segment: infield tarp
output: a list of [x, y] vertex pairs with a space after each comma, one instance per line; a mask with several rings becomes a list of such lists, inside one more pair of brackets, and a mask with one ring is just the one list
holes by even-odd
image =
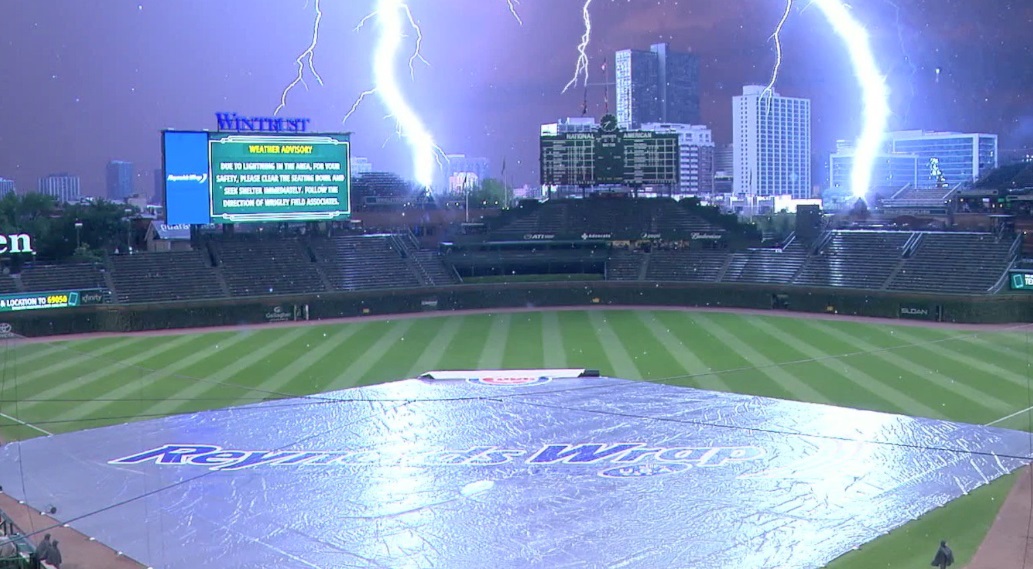
[[354, 389], [308, 399], [285, 400], [43, 438], [0, 448], [0, 483], [9, 493], [36, 506], [56, 505], [58, 519], [148, 565], [175, 569], [256, 567], [525, 568], [597, 567], [814, 568], [1026, 463], [1029, 436], [1015, 431], [606, 378], [549, 380], [530, 378], [526, 383], [414, 380]]

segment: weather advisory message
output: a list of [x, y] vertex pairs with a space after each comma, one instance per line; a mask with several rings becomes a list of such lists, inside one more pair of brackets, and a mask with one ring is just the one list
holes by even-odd
[[213, 223], [315, 221], [326, 221], [347, 218], [350, 213], [349, 141], [346, 135], [279, 136], [226, 134], [211, 136], [209, 142], [211, 198], [211, 219]]

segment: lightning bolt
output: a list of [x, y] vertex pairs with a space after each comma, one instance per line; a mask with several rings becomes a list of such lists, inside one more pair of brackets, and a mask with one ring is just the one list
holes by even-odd
[[584, 25], [584, 32], [582, 36], [581, 41], [577, 48], [579, 55], [576, 62], [575, 71], [573, 77], [566, 85], [562, 91], [563, 94], [577, 84], [579, 76], [583, 76], [583, 81], [587, 85], [589, 74], [589, 60], [586, 51], [590, 42], [592, 29], [591, 22], [590, 6], [593, 0], [585, 0], [582, 9], [582, 14]]
[[773, 89], [778, 77], [781, 67], [783, 59], [783, 50], [781, 40], [781, 33], [783, 28], [791, 13], [793, 5], [793, 0], [787, 0], [785, 11], [776, 28], [772, 36], [776, 49], [776, 60], [773, 69], [770, 81], [762, 94], [762, 97], [767, 96], [767, 104], [766, 113], [770, 113], [770, 107], [774, 94]]
[[308, 48], [299, 55], [296, 61], [298, 67], [297, 76], [283, 91], [281, 95], [280, 103], [276, 108], [273, 114], [276, 115], [286, 106], [286, 99], [291, 90], [300, 83], [307, 89], [308, 87], [304, 80], [304, 72], [306, 59], [311, 72], [321, 86], [323, 85], [322, 79], [314, 67], [314, 52], [318, 44], [318, 33], [322, 15], [320, 7], [320, 0], [315, 0], [314, 4], [315, 14], [311, 42]]
[[[416, 30], [418, 44], [422, 36], [406, 4], [399, 0], [377, 0], [377, 10], [363, 21], [375, 16], [379, 31], [373, 59], [374, 88], [361, 96], [353, 108], [358, 106], [366, 95], [376, 94], [396, 122], [399, 134], [411, 148], [413, 159], [414, 178], [422, 187], [429, 188], [433, 182], [437, 157], [440, 151], [423, 122], [402, 94], [395, 71], [395, 67], [403, 41], [406, 21]], [[415, 59], [419, 57], [418, 48], [410, 60], [410, 70]]]
[[853, 167], [851, 174], [851, 191], [854, 196], [863, 198], [870, 188], [873, 168], [883, 142], [890, 114], [889, 99], [889, 90], [875, 60], [867, 30], [853, 15], [842, 0], [812, 0], [813, 5], [817, 6], [836, 33], [845, 43], [861, 91], [862, 105], [862, 130], [856, 142]]
[[519, 0], [506, 0], [510, 12], [517, 21], [522, 27], [523, 23], [517, 11], [516, 7], [519, 3]]

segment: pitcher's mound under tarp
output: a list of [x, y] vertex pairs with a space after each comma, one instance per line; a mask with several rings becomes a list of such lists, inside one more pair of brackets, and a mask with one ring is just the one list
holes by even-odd
[[413, 567], [470, 568], [587, 567], [814, 568], [1022, 465], [1030, 444], [1027, 434], [1007, 430], [608, 378], [572, 371], [431, 373], [424, 378], [37, 439], [0, 448], [0, 485], [36, 507], [57, 506], [56, 518], [150, 566], [178, 569], [205, 567]]

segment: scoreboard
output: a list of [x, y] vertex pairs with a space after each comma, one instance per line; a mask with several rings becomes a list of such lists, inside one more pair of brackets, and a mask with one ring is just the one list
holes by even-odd
[[679, 178], [680, 149], [678, 135], [674, 133], [657, 133], [645, 131], [627, 131], [607, 132], [577, 133], [543, 134], [540, 140], [540, 181], [543, 186], [579, 186], [612, 185], [641, 186], [678, 184]]
[[165, 131], [163, 137], [166, 214], [168, 224], [204, 225], [252, 222], [296, 222], [341, 220], [350, 217], [350, 140], [348, 134], [232, 133]]

